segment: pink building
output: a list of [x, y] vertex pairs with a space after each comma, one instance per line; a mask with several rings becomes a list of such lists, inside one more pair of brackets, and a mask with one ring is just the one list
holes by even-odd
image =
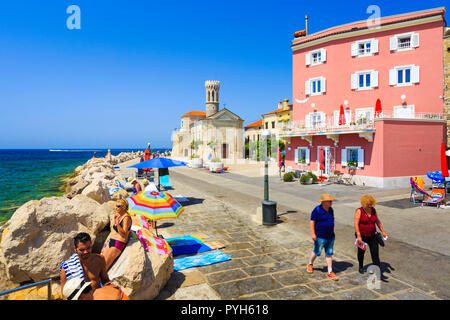
[[[445, 7], [381, 18], [378, 27], [370, 26], [365, 20], [331, 28], [309, 35], [298, 33], [292, 43], [293, 57], [293, 123], [281, 136], [287, 141], [286, 166], [298, 170], [308, 170], [318, 173], [319, 152], [323, 146], [325, 164], [324, 175], [330, 175], [335, 171], [353, 175], [352, 179], [356, 184], [381, 187], [407, 187], [411, 176], [426, 176], [427, 171], [440, 170], [440, 144], [446, 133], [446, 125], [443, 115], [443, 44]], [[382, 113], [375, 112], [377, 98], [381, 101]]]

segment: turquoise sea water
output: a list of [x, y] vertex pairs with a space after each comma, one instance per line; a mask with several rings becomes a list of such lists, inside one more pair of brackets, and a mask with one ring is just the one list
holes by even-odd
[[[76, 167], [83, 164], [92, 157], [95, 151], [96, 157], [104, 157], [108, 149], [81, 149], [51, 150], [47, 149], [31, 150], [15, 150], [0, 150], [0, 221], [8, 220], [17, 208], [30, 200], [39, 200], [46, 196], [58, 196], [64, 194], [65, 183], [62, 179], [70, 177]], [[140, 151], [136, 149], [111, 149], [112, 155], [116, 155], [121, 152]], [[152, 149], [152, 152], [159, 151], [164, 152], [168, 149]]]

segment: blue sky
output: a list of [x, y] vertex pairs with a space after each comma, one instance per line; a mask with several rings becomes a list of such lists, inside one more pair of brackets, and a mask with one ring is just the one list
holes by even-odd
[[[222, 104], [245, 120], [244, 125], [258, 120], [262, 114], [274, 110], [278, 101], [288, 97], [292, 102], [292, 54], [290, 46], [295, 31], [304, 29], [304, 15], [309, 14], [309, 32], [313, 33], [337, 25], [366, 19], [371, 15], [365, 12], [370, 5], [378, 5], [385, 16], [445, 6], [443, 1], [313, 1], [308, 4], [304, 1], [203, 1], [147, 1], [56, 0], [40, 1], [10, 0], [0, 2], [0, 112], [1, 116], [0, 137], [0, 148], [145, 148], [149, 141], [155, 147], [171, 147], [171, 130], [180, 126], [180, 115], [188, 111], [205, 109], [204, 80], [221, 80], [220, 98]], [[65, 10], [73, 3], [81, 8], [81, 30], [69, 30], [65, 23], [70, 16]]]

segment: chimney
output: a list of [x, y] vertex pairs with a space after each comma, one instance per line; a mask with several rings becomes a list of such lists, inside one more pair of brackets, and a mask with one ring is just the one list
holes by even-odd
[[287, 98], [283, 100], [283, 107], [285, 110], [288, 109], [288, 105], [289, 99], [288, 100]]
[[278, 104], [278, 108], [279, 110], [283, 108], [283, 106], [282, 101], [279, 101]]
[[308, 15], [305, 15], [305, 28], [306, 36], [308, 36]]

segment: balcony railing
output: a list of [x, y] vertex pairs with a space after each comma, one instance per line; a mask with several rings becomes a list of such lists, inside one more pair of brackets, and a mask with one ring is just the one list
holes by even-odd
[[375, 129], [375, 121], [380, 120], [389, 120], [393, 119], [398, 120], [443, 120], [443, 114], [427, 113], [411, 113], [388, 111], [384, 111], [375, 117], [374, 116], [366, 117], [359, 115], [352, 115], [351, 120], [346, 117], [347, 123], [339, 126], [334, 118], [329, 118], [325, 121], [311, 122], [307, 123], [303, 120], [299, 121], [295, 121], [291, 120], [284, 128], [280, 129], [280, 135], [295, 134], [314, 134], [331, 132], [354, 131], [360, 131], [372, 129]]

